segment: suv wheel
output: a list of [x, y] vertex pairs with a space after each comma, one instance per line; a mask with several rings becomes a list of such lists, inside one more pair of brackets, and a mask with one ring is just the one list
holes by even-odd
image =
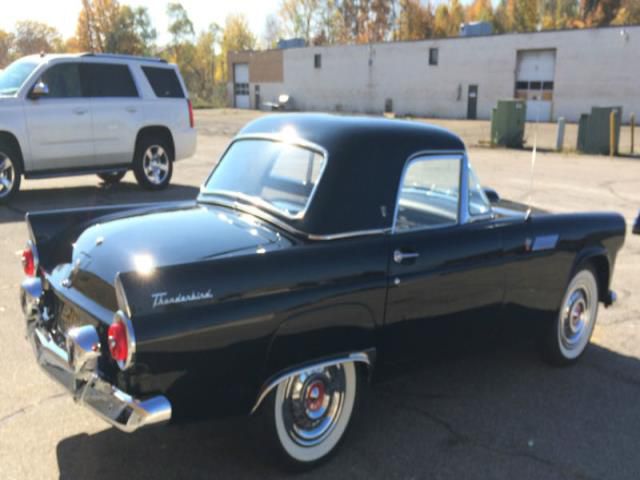
[[166, 188], [169, 184], [172, 176], [173, 164], [173, 158], [168, 143], [165, 138], [158, 136], [145, 136], [139, 142], [135, 154], [133, 169], [137, 182], [144, 188], [150, 190], [161, 190]]
[[119, 171], [121, 172], [100, 173], [96, 175], [102, 180], [104, 184], [109, 185], [118, 184], [124, 177], [127, 171]]
[[21, 170], [20, 165], [17, 159], [19, 155], [9, 145], [0, 145], [0, 204], [7, 203], [15, 194], [19, 190], [21, 181]]

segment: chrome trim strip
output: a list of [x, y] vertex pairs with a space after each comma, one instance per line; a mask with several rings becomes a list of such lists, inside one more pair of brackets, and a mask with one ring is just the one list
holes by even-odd
[[279, 134], [241, 134], [232, 139], [215, 166], [200, 189], [200, 195], [206, 194], [215, 195], [215, 191], [207, 192], [205, 187], [230, 149], [236, 142], [248, 140], [257, 140], [268, 141], [301, 147], [315, 152], [323, 156], [323, 162], [317, 179], [311, 191], [303, 209], [295, 215], [291, 215], [268, 204], [268, 202], [257, 202], [255, 198], [247, 195], [237, 195], [243, 202], [247, 202], [256, 207], [266, 208], [270, 211], [276, 214], [292, 220], [299, 220], [303, 219], [315, 196], [318, 187], [321, 181], [327, 165], [329, 162], [329, 153], [325, 148], [317, 144], [298, 137], [290, 137], [281, 133]]
[[115, 277], [114, 284], [114, 288], [116, 295], [117, 304], [120, 310], [124, 312], [129, 318], [132, 316], [131, 311], [130, 305], [120, 277], [120, 272]]
[[254, 216], [283, 230], [294, 236], [300, 237], [315, 241], [327, 241], [373, 235], [386, 234], [390, 232], [391, 228], [385, 228], [344, 232], [340, 232], [332, 234], [309, 234], [295, 228], [283, 221], [278, 219], [261, 209], [229, 200], [203, 198], [199, 198], [198, 202], [217, 205], [229, 208]]
[[[393, 221], [391, 229], [391, 234], [397, 234], [397, 219], [399, 208], [400, 193], [408, 170], [413, 162], [429, 156], [428, 160], [445, 159], [456, 159], [460, 160], [460, 188], [462, 191], [463, 181], [463, 177], [468, 176], [467, 167], [467, 157], [465, 151], [449, 151], [425, 150], [416, 152], [409, 156], [405, 162], [399, 183], [397, 189]], [[458, 220], [457, 225], [464, 223], [462, 220], [468, 220], [468, 212], [463, 216], [462, 208], [466, 205], [468, 211], [468, 203], [463, 204], [462, 198], [468, 194], [461, 191], [459, 195], [458, 208]], [[402, 232], [403, 233], [427, 229], [444, 228], [449, 228], [453, 225], [440, 226], [427, 226], [419, 227]], [[465, 181], [464, 185], [469, 185]]]
[[301, 367], [285, 373], [279, 374], [271, 381], [270, 381], [262, 388], [255, 404], [250, 413], [252, 414], [256, 412], [262, 402], [271, 391], [279, 384], [290, 377], [298, 375], [310, 369], [325, 368], [342, 363], [352, 362], [361, 363], [371, 366], [372, 364], [372, 360], [368, 352], [354, 352], [345, 357], [341, 357]]

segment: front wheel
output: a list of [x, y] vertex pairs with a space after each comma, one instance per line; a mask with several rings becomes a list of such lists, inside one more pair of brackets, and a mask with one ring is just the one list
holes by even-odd
[[291, 377], [279, 384], [266, 406], [271, 433], [275, 439], [282, 458], [286, 466], [298, 470], [311, 468], [329, 457], [343, 438], [354, 412], [358, 393], [358, 373], [353, 361], [317, 369], [311, 368], [298, 375]]
[[581, 357], [588, 345], [595, 326], [598, 310], [599, 295], [598, 286], [595, 274], [591, 267], [585, 267], [578, 271], [570, 281], [559, 312], [544, 338], [543, 351], [546, 360], [555, 365], [568, 365], [574, 363]]
[[17, 161], [17, 154], [13, 148], [0, 146], [0, 204], [8, 203], [13, 196], [18, 192], [21, 182], [21, 174], [20, 165]]
[[149, 135], [142, 138], [138, 143], [134, 157], [133, 169], [136, 179], [140, 186], [148, 190], [161, 190], [166, 188], [169, 184], [172, 176], [173, 166], [173, 160], [170, 148], [165, 138], [158, 136]]

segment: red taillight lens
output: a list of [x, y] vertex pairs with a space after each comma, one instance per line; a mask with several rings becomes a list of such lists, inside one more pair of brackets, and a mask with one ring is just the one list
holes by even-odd
[[190, 127], [193, 128], [194, 128], [195, 123], [194, 120], [194, 116], [192, 103], [190, 99], [187, 99], [188, 109], [189, 115], [189, 119]]
[[34, 254], [31, 248], [28, 247], [23, 250], [22, 255], [22, 262], [23, 268], [25, 275], [32, 277], [36, 275], [36, 270], [35, 259]]
[[122, 322], [113, 322], [108, 329], [108, 344], [110, 353], [113, 359], [118, 362], [126, 362], [128, 355], [128, 345], [126, 327]]

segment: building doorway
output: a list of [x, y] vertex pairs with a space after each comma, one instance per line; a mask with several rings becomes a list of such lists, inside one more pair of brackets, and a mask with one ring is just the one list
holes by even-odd
[[478, 89], [478, 85], [469, 85], [468, 90], [467, 119], [471, 119], [473, 120], [477, 119], [477, 111]]

